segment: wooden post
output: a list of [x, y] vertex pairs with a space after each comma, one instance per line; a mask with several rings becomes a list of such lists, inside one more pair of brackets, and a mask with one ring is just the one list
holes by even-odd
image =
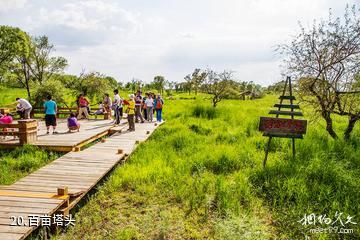
[[68, 187], [66, 186], [62, 186], [58, 188], [57, 189], [57, 194], [61, 196], [68, 195]]
[[[64, 217], [69, 215], [69, 205], [70, 203], [69, 198], [68, 198], [61, 207], [60, 212], [61, 213], [65, 216]], [[61, 186], [57, 188], [57, 195], [62, 196], [68, 196], [68, 187], [66, 186]]]
[[80, 152], [81, 151], [81, 147], [74, 147], [73, 150], [75, 152]]
[[268, 156], [269, 150], [270, 150], [270, 146], [272, 138], [273, 137], [269, 137], [267, 146], [265, 152], [265, 157], [263, 163], [263, 167], [265, 168]]
[[111, 118], [111, 111], [107, 112], [105, 112], [104, 115], [104, 119], [107, 120]]
[[[292, 146], [293, 158], [294, 160], [296, 155], [295, 144], [295, 138], [292, 138]], [[287, 81], [289, 81], [289, 86], [290, 96], [292, 96], [292, 89], [291, 78], [289, 77], [287, 77]], [[290, 99], [290, 104], [293, 105], [293, 99]], [[294, 115], [291, 115], [291, 119], [294, 119]], [[291, 112], [295, 111], [293, 110], [295, 109], [291, 108]]]
[[20, 143], [21, 145], [25, 144], [29, 144], [34, 143], [37, 141], [37, 121], [33, 119], [28, 119], [24, 120], [18, 120], [19, 128], [19, 137]]

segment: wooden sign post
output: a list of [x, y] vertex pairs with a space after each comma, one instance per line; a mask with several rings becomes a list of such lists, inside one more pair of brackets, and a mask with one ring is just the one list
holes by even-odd
[[[282, 95], [279, 98], [281, 103], [273, 105], [278, 109], [276, 110], [271, 110], [268, 114], [273, 114], [277, 117], [260, 117], [259, 131], [263, 132], [263, 136], [269, 137], [265, 153], [265, 157], [263, 163], [263, 165], [265, 168], [272, 137], [292, 138], [292, 146], [293, 156], [295, 159], [295, 138], [302, 139], [304, 134], [306, 133], [307, 125], [307, 120], [297, 120], [293, 118], [296, 116], [303, 116], [302, 112], [293, 110], [300, 109], [299, 105], [293, 104], [293, 101], [297, 99], [293, 96], [292, 89], [291, 78], [287, 77]], [[279, 118], [279, 115], [285, 116], [289, 116], [292, 118]], [[284, 104], [283, 101], [285, 100], [289, 100], [291, 104]], [[287, 87], [289, 91], [289, 95], [286, 95]]]

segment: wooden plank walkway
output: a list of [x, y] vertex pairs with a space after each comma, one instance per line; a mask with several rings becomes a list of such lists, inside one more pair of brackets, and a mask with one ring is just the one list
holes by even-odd
[[[100, 142], [82, 151], [76, 152], [70, 152], [59, 158], [35, 172], [21, 179], [15, 183], [9, 186], [0, 186], [0, 240], [24, 239], [36, 229], [35, 227], [30, 227], [27, 221], [30, 215], [42, 215], [46, 214], [51, 215], [58, 212], [67, 214], [69, 210], [75, 206], [97, 183], [121, 161], [135, 149], [138, 143], [146, 140], [150, 135], [159, 125], [152, 123], [146, 123], [142, 124], [136, 124], [136, 131], [116, 133], [102, 142]], [[10, 216], [23, 216], [25, 221], [25, 226], [9, 226], [11, 222]], [[68, 186], [68, 191], [69, 202], [65, 199], [59, 199], [57, 192], [57, 187]]]
[[[46, 149], [51, 150], [65, 152], [74, 151], [81, 147], [98, 139], [112, 132], [116, 132], [116, 130], [121, 130], [122, 125], [116, 127], [112, 124], [112, 120], [81, 120], [80, 123], [81, 125], [80, 132], [76, 132], [68, 133], [67, 124], [66, 120], [59, 119], [57, 129], [58, 134], [54, 135], [50, 133], [51, 134], [46, 134], [46, 127], [43, 121], [38, 121], [38, 126], [37, 141], [33, 145]], [[15, 147], [19, 146], [19, 140], [8, 136], [6, 140], [0, 140], [0, 147], [4, 148], [8, 148]]]

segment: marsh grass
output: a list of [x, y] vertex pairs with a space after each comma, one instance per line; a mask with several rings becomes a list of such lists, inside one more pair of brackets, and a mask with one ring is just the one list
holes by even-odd
[[[167, 100], [164, 111], [166, 123], [154, 132], [148, 141], [139, 145], [126, 164], [117, 168], [104, 186], [77, 215], [77, 226], [71, 229], [64, 235], [58, 235], [54, 238], [67, 239], [303, 239], [309, 232], [309, 226], [303, 226], [298, 221], [306, 214], [326, 215], [333, 218], [336, 211], [353, 216], [359, 213], [359, 165], [360, 157], [359, 141], [360, 131], [357, 125], [350, 144], [339, 140], [331, 140], [324, 130], [324, 123], [319, 121], [310, 125], [306, 137], [296, 142], [297, 150], [296, 159], [292, 159], [291, 141], [287, 139], [274, 139], [269, 156], [267, 168], [261, 167], [267, 139], [258, 132], [259, 116], [266, 116], [269, 109], [276, 101], [276, 97], [268, 96], [263, 99], [252, 101], [224, 101], [214, 110], [208, 102], [193, 100]], [[312, 235], [312, 239], [338, 239], [339, 235], [324, 234]], [[353, 225], [355, 235], [341, 235], [342, 239], [359, 239], [359, 226]], [[345, 127], [344, 119], [336, 118], [335, 123], [338, 130]], [[305, 115], [309, 112], [304, 108]]]
[[60, 155], [53, 152], [44, 151], [36, 147], [29, 145], [24, 145], [26, 146], [16, 148], [15, 150], [0, 150], [0, 185], [9, 185], [13, 183], [17, 180], [23, 177], [45, 165], [55, 159], [59, 157]]

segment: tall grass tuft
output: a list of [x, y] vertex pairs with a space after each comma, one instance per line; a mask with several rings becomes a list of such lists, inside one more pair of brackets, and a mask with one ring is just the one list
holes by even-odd
[[210, 119], [208, 120], [214, 119], [218, 117], [218, 112], [216, 108], [208, 106], [200, 105], [196, 105], [192, 110], [192, 116], [198, 118], [203, 118]]

